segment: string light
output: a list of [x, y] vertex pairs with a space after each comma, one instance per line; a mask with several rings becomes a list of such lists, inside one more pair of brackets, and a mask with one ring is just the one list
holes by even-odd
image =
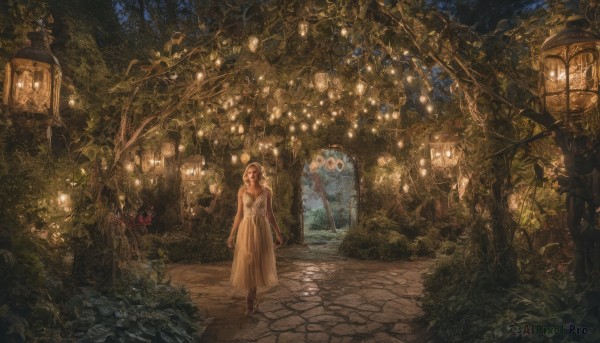
[[340, 34], [344, 37], [346, 37], [348, 34], [348, 29], [345, 27], [344, 27], [340, 30]]
[[421, 104], [425, 104], [428, 100], [428, 97], [426, 95], [422, 94], [421, 96], [420, 94], [419, 100]]
[[202, 81], [204, 79], [205, 75], [205, 73], [201, 71], [198, 71], [195, 76], [196, 80], [198, 81]]

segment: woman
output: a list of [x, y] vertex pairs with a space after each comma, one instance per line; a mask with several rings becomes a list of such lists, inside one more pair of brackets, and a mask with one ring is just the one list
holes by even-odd
[[237, 213], [227, 243], [229, 248], [235, 248], [230, 281], [234, 287], [248, 290], [246, 301], [247, 308], [246, 315], [252, 315], [258, 307], [258, 302], [256, 298], [257, 287], [278, 285], [278, 281], [275, 263], [275, 258], [271, 226], [276, 231], [277, 245], [281, 245], [283, 241], [282, 235], [272, 210], [272, 191], [265, 185], [261, 164], [254, 162], [247, 166], [243, 175], [244, 186], [238, 191], [238, 202]]

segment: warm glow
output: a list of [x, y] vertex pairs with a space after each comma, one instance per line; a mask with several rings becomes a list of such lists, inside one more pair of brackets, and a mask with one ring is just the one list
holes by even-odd
[[425, 177], [427, 174], [427, 169], [420, 169], [420, 172], [421, 176]]
[[298, 31], [300, 36], [302, 37], [306, 37], [308, 33], [308, 22], [304, 21], [301, 21], [298, 25]]
[[428, 97], [425, 95], [420, 95], [419, 99], [420, 103], [424, 104], [428, 101]]
[[238, 160], [238, 156], [237, 155], [233, 155], [232, 154], [231, 159], [232, 164], [237, 164]]
[[366, 89], [366, 84], [363, 82], [359, 80], [356, 85], [356, 89], [355, 87], [356, 93], [357, 95], [361, 96], [365, 93]]
[[251, 52], [255, 52], [257, 50], [259, 43], [259, 39], [255, 36], [250, 36], [248, 40], [248, 47]]
[[195, 77], [197, 81], [201, 81], [203, 80], [205, 76], [204, 72], [200, 71], [198, 71], [195, 76]]

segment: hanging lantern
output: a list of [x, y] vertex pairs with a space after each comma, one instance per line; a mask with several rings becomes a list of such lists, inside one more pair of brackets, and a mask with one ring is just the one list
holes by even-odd
[[302, 37], [306, 37], [308, 33], [308, 29], [309, 25], [307, 21], [300, 21], [298, 25], [298, 31], [300, 36]]
[[356, 85], [355, 87], [355, 91], [356, 95], [360, 96], [364, 95], [365, 92], [367, 87], [366, 83], [362, 82], [364, 81], [359, 80]]
[[164, 160], [163, 156], [161, 152], [154, 149], [149, 148], [142, 151], [142, 172], [146, 174], [153, 175], [162, 174], [164, 170]]
[[62, 74], [60, 66], [55, 56], [46, 48], [44, 32], [31, 32], [27, 35], [31, 41], [31, 46], [20, 49], [6, 65], [3, 98], [3, 102], [15, 113], [35, 113], [55, 117], [59, 117], [59, 99]]
[[432, 168], [437, 169], [442, 169], [451, 168], [457, 165], [459, 157], [459, 154], [456, 147], [458, 140], [458, 136], [446, 134], [447, 135], [437, 135], [432, 138], [429, 143], [430, 144], [431, 164]]
[[181, 177], [183, 182], [189, 182], [200, 181], [202, 176], [202, 166], [203, 156], [199, 155], [195, 155], [190, 157], [185, 160], [181, 167]]
[[57, 203], [60, 208], [67, 212], [71, 210], [71, 201], [70, 196], [66, 193], [59, 191], [58, 194], [57, 199]]
[[328, 73], [324, 72], [317, 72], [319, 73], [315, 73], [314, 77], [315, 87], [319, 92], [324, 92], [328, 89], [329, 85], [329, 77]]
[[169, 140], [163, 142], [161, 148], [161, 152], [163, 157], [171, 157], [175, 155], [175, 143]]
[[584, 115], [596, 111], [598, 100], [599, 86], [598, 88], [599, 46], [600, 36], [585, 30], [582, 27], [583, 20], [575, 18], [566, 23], [566, 28], [547, 39], [541, 46], [541, 74], [540, 91], [544, 108], [549, 113], [558, 118], [563, 118], [570, 124], [576, 124], [582, 119]]
[[256, 36], [250, 36], [248, 39], [247, 45], [250, 51], [252, 52], [256, 52], [257, 49], [260, 41], [259, 40]]

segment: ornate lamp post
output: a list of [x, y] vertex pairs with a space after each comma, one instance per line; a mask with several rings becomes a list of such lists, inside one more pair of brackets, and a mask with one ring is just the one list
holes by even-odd
[[585, 282], [592, 273], [600, 271], [600, 262], [597, 257], [600, 252], [600, 240], [598, 233], [596, 208], [600, 205], [599, 188], [600, 173], [598, 169], [599, 141], [590, 134], [589, 128], [598, 125], [599, 66], [600, 48], [600, 36], [582, 29], [582, 19], [568, 21], [566, 28], [547, 39], [541, 47], [541, 74], [540, 91], [542, 103], [545, 112], [551, 114], [555, 120], [561, 121], [560, 125], [554, 129], [556, 134], [555, 138], [564, 155], [568, 181], [561, 185], [566, 187], [567, 224], [575, 246], [575, 277], [578, 282]]
[[44, 31], [29, 32], [28, 36], [31, 41], [31, 46], [20, 49], [6, 65], [5, 80], [3, 94], [3, 101], [13, 113], [32, 113], [45, 115], [51, 118], [56, 118], [59, 114], [59, 101], [62, 72], [58, 61], [54, 55], [46, 48]]
[[561, 119], [568, 125], [577, 130], [581, 129], [580, 125], [585, 115], [597, 110], [599, 87], [598, 81], [599, 63], [599, 36], [583, 29], [581, 20], [577, 19], [567, 22], [567, 27], [546, 40], [541, 47], [541, 93], [544, 109], [556, 118]]

